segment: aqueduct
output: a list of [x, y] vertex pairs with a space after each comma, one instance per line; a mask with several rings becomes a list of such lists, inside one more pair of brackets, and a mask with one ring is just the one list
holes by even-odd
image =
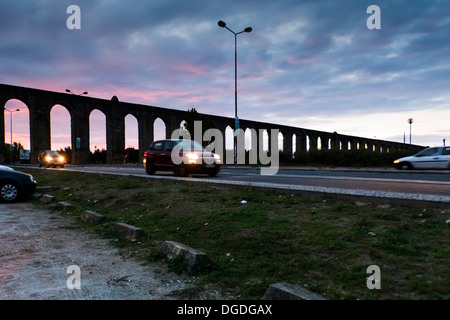
[[[170, 137], [173, 131], [180, 128], [180, 124], [186, 119], [187, 111], [177, 110], [146, 105], [123, 102], [114, 97], [110, 100], [23, 87], [0, 84], [0, 106], [4, 109], [7, 102], [12, 99], [16, 99], [24, 103], [29, 110], [30, 144], [31, 163], [36, 163], [39, 151], [50, 149], [51, 144], [50, 123], [50, 112], [54, 105], [63, 105], [69, 111], [71, 125], [72, 163], [77, 164], [88, 163], [90, 155], [89, 141], [90, 137], [90, 128], [89, 117], [91, 112], [97, 109], [104, 113], [106, 121], [106, 131], [107, 163], [113, 163], [118, 159], [123, 158], [125, 146], [125, 117], [131, 114], [137, 119], [140, 157], [154, 138], [153, 124], [157, 118], [162, 119], [166, 127], [166, 137]], [[297, 154], [305, 154], [308, 150], [327, 149], [335, 150], [366, 149], [376, 152], [390, 152], [396, 150], [403, 150], [418, 146], [396, 142], [359, 137], [282, 125], [241, 119], [240, 128], [244, 131], [248, 129], [265, 130], [278, 129], [283, 137], [282, 149], [285, 154], [293, 155], [294, 149]], [[211, 120], [224, 136], [227, 127], [234, 128], [234, 119], [220, 116], [202, 114]], [[5, 162], [5, 113], [0, 111], [0, 164]]]

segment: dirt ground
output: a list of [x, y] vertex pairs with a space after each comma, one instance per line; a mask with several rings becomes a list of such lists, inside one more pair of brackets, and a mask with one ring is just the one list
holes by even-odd
[[[7, 300], [172, 300], [195, 299], [213, 299], [220, 298], [218, 292], [211, 290], [198, 292], [193, 296], [186, 296], [185, 292], [192, 292], [193, 290], [182, 291], [193, 286], [194, 279], [185, 276], [168, 273], [158, 265], [144, 265], [133, 259], [122, 254], [106, 239], [102, 239], [94, 234], [77, 229], [67, 217], [62, 217], [60, 213], [51, 213], [47, 210], [37, 209], [29, 202], [10, 204], [0, 204], [0, 300]], [[68, 270], [68, 266], [78, 266], [80, 273], [79, 281], [74, 278], [78, 275], [72, 270]], [[75, 288], [79, 282], [80, 289]]]

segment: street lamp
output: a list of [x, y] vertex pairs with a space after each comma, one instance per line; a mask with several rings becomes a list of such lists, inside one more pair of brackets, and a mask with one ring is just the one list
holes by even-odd
[[[227, 24], [223, 21], [221, 20], [219, 21], [218, 22], [218, 26], [222, 28], [225, 28], [235, 35], [235, 40], [235, 131], [237, 131], [238, 127], [237, 103], [237, 35], [238, 35], [245, 32], [246, 33], [250, 33], [252, 30], [251, 26], [246, 28], [242, 31], [238, 32], [237, 33], [232, 30], [225, 25]], [[234, 160], [235, 166], [237, 163], [237, 147], [236, 140], [237, 138], [235, 134], [233, 141], [234, 156]]]
[[5, 108], [4, 109], [4, 110], [10, 113], [10, 152], [11, 158], [10, 160], [12, 164], [13, 162], [13, 145], [12, 128], [12, 113], [21, 111], [19, 110], [21, 109], [12, 110], [12, 111]]
[[65, 91], [72, 94], [72, 95], [76, 95], [80, 96], [82, 95], [86, 95], [89, 93], [86, 91], [80, 94], [76, 94], [72, 92], [70, 91], [72, 90], [66, 89]]
[[409, 123], [410, 127], [410, 145], [411, 143], [411, 126], [414, 121], [412, 118], [410, 118], [406, 121]]

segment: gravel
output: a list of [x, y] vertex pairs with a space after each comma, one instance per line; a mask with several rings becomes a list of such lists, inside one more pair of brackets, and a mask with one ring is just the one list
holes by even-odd
[[[124, 255], [106, 239], [100, 238], [95, 234], [78, 229], [69, 217], [62, 217], [60, 213], [52, 213], [47, 210], [37, 209], [30, 203], [0, 204], [0, 299], [5, 300], [152, 300], [212, 299], [221, 298], [216, 290], [197, 290], [194, 297], [192, 287], [195, 279], [187, 276], [173, 274], [164, 270], [164, 266], [149, 264], [144, 265], [133, 258]], [[76, 273], [67, 269], [74, 265], [80, 268], [80, 280], [74, 279]], [[78, 282], [81, 289], [75, 288]]]

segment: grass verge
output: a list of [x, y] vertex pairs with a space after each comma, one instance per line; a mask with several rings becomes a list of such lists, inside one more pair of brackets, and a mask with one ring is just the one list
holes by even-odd
[[[207, 253], [212, 262], [210, 268], [196, 271], [197, 285], [202, 286], [208, 284], [236, 299], [260, 299], [270, 284], [280, 282], [303, 285], [310, 290], [329, 299], [450, 299], [450, 245], [450, 229], [445, 220], [449, 218], [450, 210], [400, 207], [357, 202], [327, 196], [311, 198], [291, 192], [269, 190], [246, 187], [197, 184], [187, 182], [47, 170], [29, 169], [24, 170], [34, 175], [40, 186], [53, 186], [51, 193], [59, 201], [69, 201], [74, 207], [71, 214], [77, 217], [85, 210], [92, 210], [104, 215], [108, 221], [98, 226], [92, 226], [79, 220], [81, 228], [100, 233], [117, 246], [138, 253], [138, 258], [149, 263], [164, 260], [159, 250], [165, 240], [174, 240]], [[114, 222], [125, 222], [144, 229], [148, 236], [137, 243], [118, 239], [111, 229]], [[371, 265], [379, 265], [381, 272], [381, 289], [368, 290], [366, 283], [366, 268]], [[190, 272], [175, 261], [166, 264], [174, 272]]]

